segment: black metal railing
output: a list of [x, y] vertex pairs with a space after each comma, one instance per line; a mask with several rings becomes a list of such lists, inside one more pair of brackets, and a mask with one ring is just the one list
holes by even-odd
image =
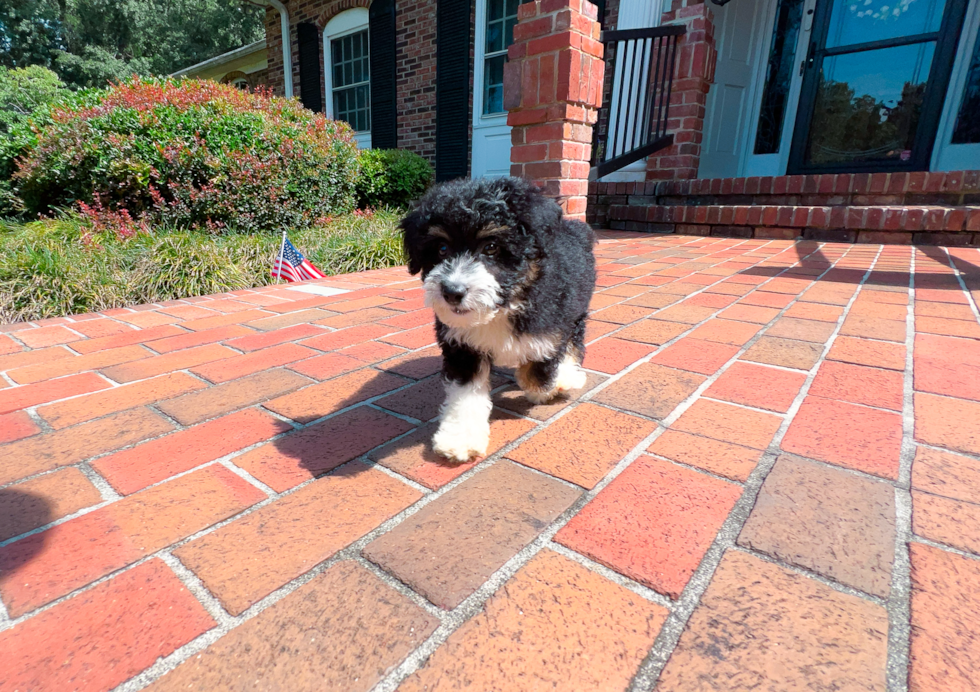
[[593, 165], [595, 177], [602, 177], [673, 143], [673, 135], [667, 134], [668, 113], [679, 37], [686, 33], [683, 24], [650, 28], [603, 31], [601, 39], [605, 48], [607, 86], [594, 135], [593, 148]]

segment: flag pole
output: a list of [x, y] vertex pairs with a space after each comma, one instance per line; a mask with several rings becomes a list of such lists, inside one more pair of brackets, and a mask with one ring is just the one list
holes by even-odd
[[[287, 232], [285, 229], [283, 232], [281, 247], [277, 258], [280, 262], [280, 268], [284, 257], [284, 249], [286, 240]], [[277, 276], [278, 279], [284, 281], [280, 270], [280, 272]]]

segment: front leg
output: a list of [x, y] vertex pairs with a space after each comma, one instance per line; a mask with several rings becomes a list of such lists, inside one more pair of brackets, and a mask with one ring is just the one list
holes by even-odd
[[488, 358], [470, 348], [453, 343], [442, 343], [444, 359], [443, 373], [446, 385], [446, 398], [443, 405], [439, 427], [433, 439], [434, 452], [458, 462], [466, 462], [473, 456], [485, 456], [489, 443], [489, 418], [492, 406], [490, 395], [490, 363]]

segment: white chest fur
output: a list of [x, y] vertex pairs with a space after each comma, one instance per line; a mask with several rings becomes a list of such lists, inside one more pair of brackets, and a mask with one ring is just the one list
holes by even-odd
[[506, 367], [516, 367], [528, 362], [545, 360], [553, 356], [557, 349], [557, 340], [550, 336], [514, 335], [507, 313], [501, 309], [488, 323], [465, 327], [449, 327], [447, 334], [448, 339], [469, 346], [474, 349], [491, 355], [494, 364]]

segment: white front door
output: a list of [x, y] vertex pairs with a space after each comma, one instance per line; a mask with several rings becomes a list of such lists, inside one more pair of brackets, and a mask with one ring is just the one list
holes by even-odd
[[980, 167], [980, 0], [974, 0], [965, 17], [958, 51], [954, 63], [932, 159], [931, 170], [943, 171], [974, 170]]
[[715, 78], [707, 99], [703, 145], [698, 176], [702, 178], [735, 177], [740, 174], [746, 131], [753, 108], [757, 69], [759, 63], [762, 34], [760, 16], [769, 4], [768, 0], [737, 0], [720, 7], [711, 6], [716, 15], [717, 59]]
[[507, 48], [513, 41], [513, 28], [517, 21], [517, 10], [520, 0], [477, 0], [476, 11], [472, 152], [471, 177], [497, 177], [509, 175], [510, 171], [511, 128], [506, 124], [507, 112], [503, 106], [503, 73], [507, 55]]

